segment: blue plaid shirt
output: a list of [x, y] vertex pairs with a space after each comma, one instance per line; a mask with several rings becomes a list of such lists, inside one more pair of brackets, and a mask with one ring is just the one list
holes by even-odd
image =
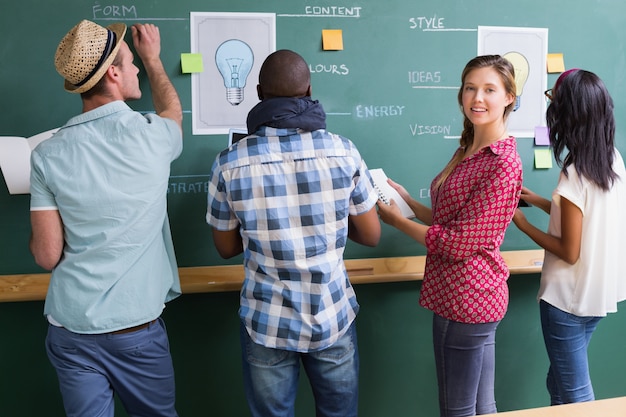
[[353, 143], [347, 139], [323, 130], [308, 132], [296, 129], [278, 129], [262, 126], [256, 134], [240, 141], [218, 155], [213, 165], [209, 184], [207, 222], [217, 230], [232, 230], [240, 226], [244, 247], [245, 278], [241, 292], [240, 316], [253, 340], [263, 346], [302, 352], [321, 350], [333, 344], [348, 328], [356, 316], [359, 306], [344, 265], [343, 255], [348, 233], [348, 215], [358, 215], [370, 210], [377, 200], [366, 165]]

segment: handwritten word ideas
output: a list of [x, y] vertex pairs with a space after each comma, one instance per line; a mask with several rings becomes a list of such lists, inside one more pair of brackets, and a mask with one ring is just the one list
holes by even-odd
[[437, 71], [432, 72], [428, 71], [409, 71], [408, 74], [409, 83], [413, 84], [430, 83], [441, 83], [441, 72]]

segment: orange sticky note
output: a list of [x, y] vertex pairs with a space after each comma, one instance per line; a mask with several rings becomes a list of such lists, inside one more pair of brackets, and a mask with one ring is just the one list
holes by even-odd
[[547, 55], [547, 73], [560, 73], [565, 71], [564, 61], [562, 53], [551, 53]]
[[342, 29], [323, 29], [322, 32], [323, 50], [343, 50], [343, 46]]

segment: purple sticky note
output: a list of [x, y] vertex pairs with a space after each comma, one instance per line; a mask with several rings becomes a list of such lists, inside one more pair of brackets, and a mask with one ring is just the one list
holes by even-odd
[[548, 128], [545, 126], [539, 126], [535, 127], [535, 145], [550, 145]]

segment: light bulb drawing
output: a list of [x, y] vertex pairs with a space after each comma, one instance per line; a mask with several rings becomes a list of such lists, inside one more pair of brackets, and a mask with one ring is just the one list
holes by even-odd
[[222, 43], [217, 49], [215, 55], [215, 59], [216, 65], [223, 79], [226, 92], [227, 101], [233, 105], [237, 105], [244, 101], [244, 89], [246, 85], [246, 81], [254, 62], [254, 55], [249, 45], [242, 41], [237, 39], [231, 39]]
[[503, 57], [513, 64], [515, 72], [516, 95], [516, 99], [515, 106], [513, 110], [514, 111], [518, 110], [521, 105], [521, 97], [523, 93], [523, 90], [529, 76], [530, 68], [528, 61], [525, 56], [518, 52], [509, 52], [503, 55]]

